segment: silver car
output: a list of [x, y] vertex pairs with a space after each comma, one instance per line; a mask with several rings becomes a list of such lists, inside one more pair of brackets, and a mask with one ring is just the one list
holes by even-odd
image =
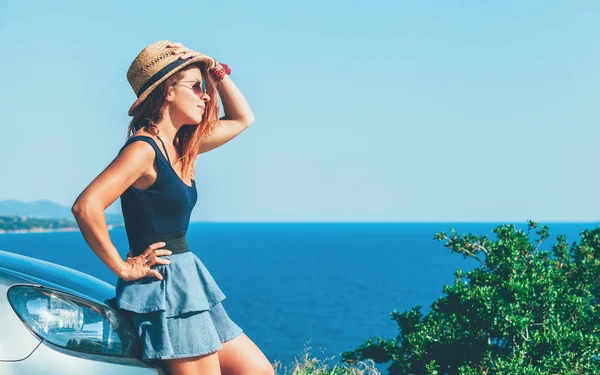
[[115, 288], [110, 284], [75, 270], [48, 262], [0, 250], [0, 375], [53, 374], [123, 374], [134, 375], [167, 374], [157, 363], [142, 362], [140, 344], [129, 319], [115, 310], [114, 305]]

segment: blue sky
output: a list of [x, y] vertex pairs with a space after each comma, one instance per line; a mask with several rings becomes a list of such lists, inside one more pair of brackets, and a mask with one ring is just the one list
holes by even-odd
[[[124, 142], [129, 118], [126, 111], [135, 97], [124, 76], [131, 61], [146, 44], [163, 39], [178, 41], [231, 65], [232, 76], [250, 103], [257, 121], [232, 142], [199, 157], [196, 165], [199, 198], [191, 220], [214, 221], [525, 221], [598, 221], [600, 214], [599, 132], [600, 106], [600, 2], [590, 1], [463, 1], [457, 2], [409, 1], [311, 1], [281, 1], [176, 2], [140, 1], [122, 2], [84, 2], [0, 1], [0, 32], [2, 83], [0, 87], [0, 111], [2, 115], [0, 199], [36, 200], [45, 198], [69, 207], [81, 191], [111, 162]], [[119, 210], [118, 201], [109, 210]]]

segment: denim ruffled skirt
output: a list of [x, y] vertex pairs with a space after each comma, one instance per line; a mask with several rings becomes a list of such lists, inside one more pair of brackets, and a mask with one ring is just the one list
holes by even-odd
[[134, 325], [143, 348], [143, 360], [180, 358], [198, 356], [215, 352], [222, 348], [222, 344], [238, 336], [244, 331], [230, 319], [222, 305], [222, 301], [226, 298], [205, 266], [193, 252], [187, 252], [160, 257], [171, 261], [169, 265], [156, 264], [151, 267], [161, 273], [163, 280], [150, 276], [135, 281], [125, 281], [121, 279], [117, 280], [115, 301], [118, 309], [126, 310]]

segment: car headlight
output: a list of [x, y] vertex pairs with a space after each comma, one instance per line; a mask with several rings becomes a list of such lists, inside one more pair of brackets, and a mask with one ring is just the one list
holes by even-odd
[[141, 353], [139, 341], [130, 322], [125, 319], [113, 310], [75, 296], [48, 288], [22, 285], [11, 287], [8, 291], [8, 300], [15, 311], [27, 326], [41, 338], [55, 345], [75, 351], [97, 354], [130, 357], [138, 357]]

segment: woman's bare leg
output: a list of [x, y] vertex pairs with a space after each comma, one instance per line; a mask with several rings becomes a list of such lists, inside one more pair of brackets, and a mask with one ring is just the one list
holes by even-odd
[[273, 367], [259, 348], [243, 333], [236, 338], [222, 344], [223, 348], [218, 351], [221, 370], [223, 375], [273, 375], [274, 371]]
[[169, 371], [169, 375], [221, 375], [218, 352], [214, 352], [203, 356], [192, 357], [177, 359], [172, 359], [164, 360], [165, 365]]

